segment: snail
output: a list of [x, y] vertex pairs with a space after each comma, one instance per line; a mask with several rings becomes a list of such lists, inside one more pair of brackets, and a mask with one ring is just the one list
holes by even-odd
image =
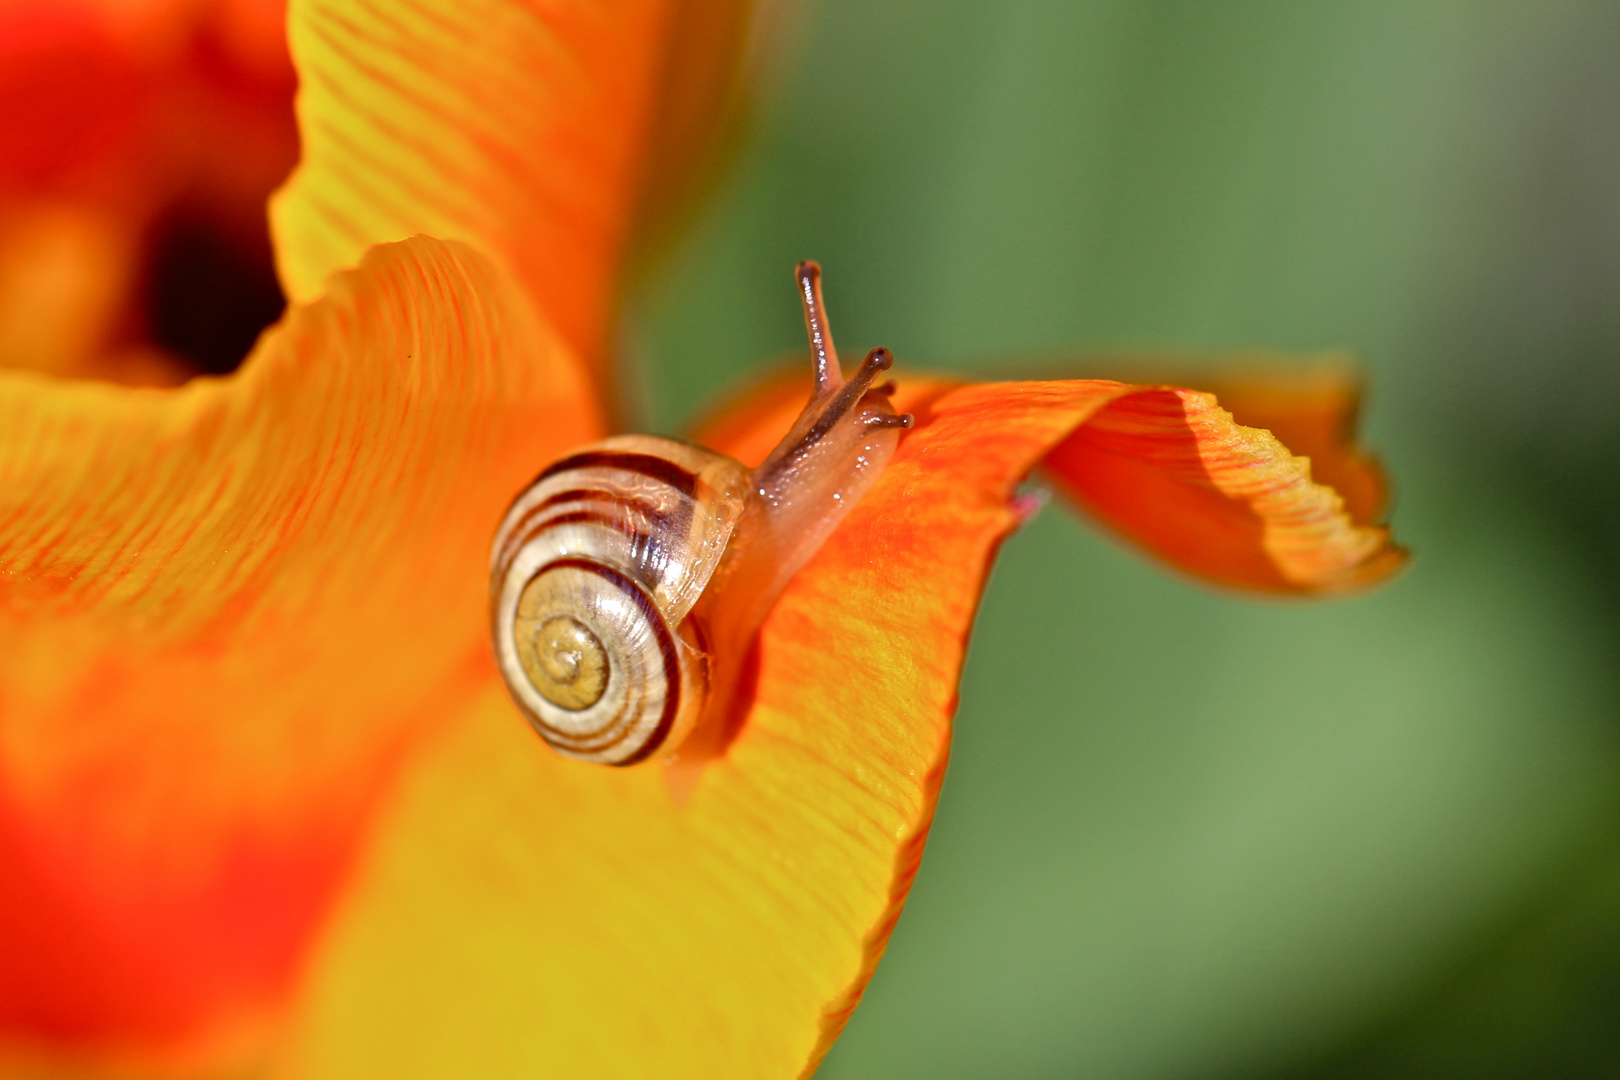
[[887, 349], [872, 349], [847, 382], [843, 377], [823, 309], [818, 264], [804, 261], [796, 269], [815, 374], [812, 398], [779, 444], [757, 469], [690, 442], [646, 435], [622, 435], [587, 446], [546, 467], [514, 500], [498, 528], [491, 552], [490, 604], [494, 651], [509, 694], [543, 740], [564, 757], [617, 766], [715, 753], [751, 641], [788, 582], [824, 542], [885, 466], [913, 417], [891, 409], [892, 383], [876, 384], [893, 362]]

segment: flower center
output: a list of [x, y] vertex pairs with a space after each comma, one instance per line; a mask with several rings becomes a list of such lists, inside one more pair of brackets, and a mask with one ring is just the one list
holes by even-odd
[[[278, 318], [285, 306], [274, 271], [265, 211], [266, 199], [297, 162], [298, 142], [292, 106], [296, 82], [286, 48], [278, 3], [159, 5], [139, 24], [88, 5], [64, 5], [60, 17], [0, 15], [0, 365], [133, 385], [176, 385], [195, 375], [225, 374], [241, 364], [260, 331]], [[162, 49], [146, 48], [148, 39], [166, 42]]]
[[275, 273], [267, 234], [238, 235], [200, 216], [175, 214], [160, 223], [150, 244], [141, 299], [142, 314], [151, 342], [199, 374], [225, 374], [235, 369], [246, 356], [260, 332], [278, 318], [286, 305]]

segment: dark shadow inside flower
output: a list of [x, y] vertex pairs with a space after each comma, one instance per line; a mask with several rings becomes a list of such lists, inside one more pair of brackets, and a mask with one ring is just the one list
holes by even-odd
[[279, 318], [286, 305], [274, 268], [268, 235], [261, 229], [255, 236], [224, 228], [204, 216], [181, 211], [161, 219], [148, 242], [140, 298], [140, 316], [149, 341], [182, 364], [191, 374], [226, 374], [240, 365], [261, 331]]

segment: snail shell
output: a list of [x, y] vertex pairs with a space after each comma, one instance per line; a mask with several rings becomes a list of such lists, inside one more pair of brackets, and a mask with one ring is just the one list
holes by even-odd
[[749, 641], [791, 577], [810, 557], [879, 474], [912, 417], [893, 414], [886, 398], [893, 385], [873, 386], [891, 361], [886, 350], [873, 350], [848, 382], [843, 380], [822, 309], [817, 265], [803, 262], [797, 270], [816, 369], [816, 387], [810, 402], [783, 440], [757, 470], [692, 443], [644, 435], [618, 436], [582, 449], [546, 468], [514, 501], [498, 529], [491, 554], [491, 620], [495, 657], [510, 694], [542, 738], [559, 753], [580, 760], [622, 766], [673, 753], [679, 746], [713, 754]]
[[508, 687], [543, 738], [561, 753], [585, 760], [624, 765], [642, 760], [689, 729], [703, 703], [708, 674], [697, 625], [683, 621], [714, 572], [745, 506], [749, 472], [733, 459], [674, 440], [632, 434], [601, 442], [550, 466], [517, 498], [497, 534], [493, 558], [495, 646]]

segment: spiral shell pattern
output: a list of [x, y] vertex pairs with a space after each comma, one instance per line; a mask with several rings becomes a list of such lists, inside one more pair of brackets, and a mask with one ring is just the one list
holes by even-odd
[[623, 436], [590, 446], [547, 468], [513, 503], [501, 525], [492, 552], [490, 599], [497, 659], [510, 693], [541, 737], [564, 756], [605, 764], [630, 765], [676, 744], [702, 710], [708, 671], [698, 629], [687, 616], [720, 561], [743, 508], [749, 482], [748, 471], [735, 460], [687, 443], [647, 436]]

